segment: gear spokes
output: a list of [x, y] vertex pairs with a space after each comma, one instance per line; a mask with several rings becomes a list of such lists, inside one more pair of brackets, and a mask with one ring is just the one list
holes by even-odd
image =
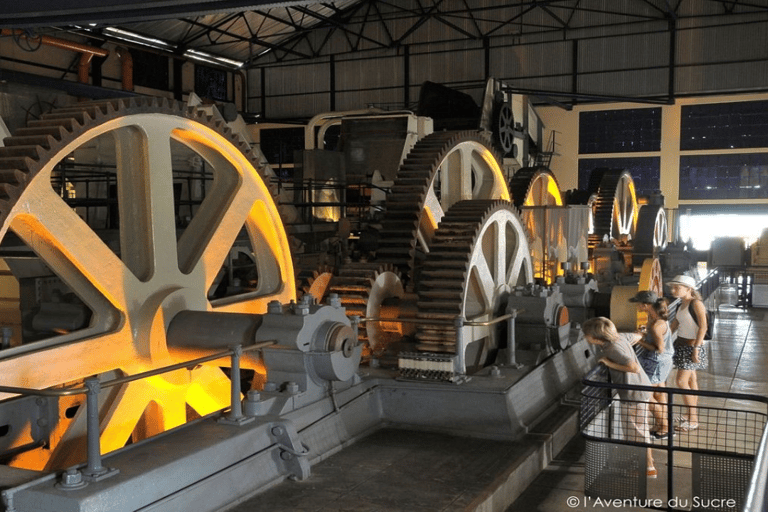
[[452, 353], [456, 355], [456, 372], [470, 373], [492, 362], [502, 342], [503, 324], [456, 327], [457, 318], [467, 322], [488, 322], [506, 312], [507, 298], [514, 288], [532, 282], [533, 272], [525, 231], [513, 205], [507, 201], [495, 200], [470, 200], [457, 202], [446, 213], [433, 239], [430, 252], [425, 259], [417, 287], [419, 324], [416, 335], [418, 350], [439, 353]]

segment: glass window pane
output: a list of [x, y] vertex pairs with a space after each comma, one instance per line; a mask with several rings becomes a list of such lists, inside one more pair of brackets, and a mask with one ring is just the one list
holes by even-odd
[[199, 65], [195, 65], [195, 93], [202, 98], [225, 102], [227, 101], [227, 76], [226, 72], [220, 70]]
[[637, 195], [648, 195], [660, 189], [660, 157], [628, 157], [626, 158], [579, 159], [578, 184], [580, 190], [587, 190], [590, 176], [593, 169], [601, 168], [620, 169], [625, 169], [629, 171], [634, 181]]
[[682, 156], [680, 160], [679, 199], [763, 199], [768, 198], [768, 153], [756, 154], [700, 155], [692, 156]]
[[579, 113], [579, 154], [617, 153], [659, 151], [661, 146], [661, 108], [644, 108], [640, 109], [629, 109], [583, 112]]
[[683, 106], [681, 124], [681, 150], [726, 149], [768, 147], [768, 101], [743, 102]]
[[169, 62], [167, 57], [159, 54], [155, 54], [134, 49], [130, 50], [133, 62], [133, 79], [135, 85], [140, 86], [163, 90], [168, 90], [169, 86]]

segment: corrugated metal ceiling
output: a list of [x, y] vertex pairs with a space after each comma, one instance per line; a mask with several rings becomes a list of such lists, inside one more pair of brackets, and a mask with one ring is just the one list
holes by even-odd
[[[469, 0], [342, 0], [333, 2], [246, 0], [78, 0], [76, 8], [63, 6], [58, 0], [29, 0], [7, 7], [0, 27], [34, 29], [48, 33], [59, 30], [74, 31], [90, 37], [113, 38], [116, 34], [105, 29], [111, 26], [167, 43], [170, 50], [178, 54], [191, 49], [242, 62], [248, 67], [283, 59], [311, 58], [340, 52], [356, 52], [364, 49], [393, 48], [409, 44], [430, 44], [450, 40], [483, 40], [512, 35], [528, 41], [562, 40], [574, 37], [599, 37], [618, 32], [640, 33], [672, 27], [725, 23], [729, 17], [764, 16], [768, 10], [768, 0], [730, 1], [700, 0]], [[338, 36], [332, 46], [328, 41], [341, 33], [347, 45], [340, 49]]]

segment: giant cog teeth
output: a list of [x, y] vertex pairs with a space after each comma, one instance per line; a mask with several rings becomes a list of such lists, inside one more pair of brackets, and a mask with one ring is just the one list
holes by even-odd
[[[477, 131], [453, 131], [451, 132], [435, 132], [421, 139], [410, 151], [401, 165], [387, 198], [385, 214], [383, 220], [379, 248], [377, 252], [377, 260], [393, 263], [397, 266], [400, 272], [412, 279], [417, 263], [416, 258], [424, 249], [416, 250], [417, 241], [428, 194], [434, 185], [441, 163], [463, 142], [474, 143], [488, 151], [497, 163], [500, 156], [492, 149], [489, 141]], [[506, 184], [502, 183], [501, 188], [506, 190]], [[465, 168], [463, 172], [471, 172]]]

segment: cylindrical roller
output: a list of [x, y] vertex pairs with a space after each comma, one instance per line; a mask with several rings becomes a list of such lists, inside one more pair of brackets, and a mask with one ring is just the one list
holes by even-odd
[[262, 316], [246, 314], [199, 311], [182, 311], [175, 315], [168, 328], [166, 337], [169, 348], [202, 348], [214, 350], [219, 350], [238, 345], [245, 347], [254, 343], [256, 331], [262, 322]]
[[629, 285], [625, 286], [615, 286], [612, 288], [610, 302], [610, 318], [616, 326], [618, 331], [626, 331], [624, 332], [636, 331], [638, 327], [638, 317], [636, 307], [634, 303], [629, 302], [629, 299], [635, 296], [638, 291], [638, 286], [634, 285]]

